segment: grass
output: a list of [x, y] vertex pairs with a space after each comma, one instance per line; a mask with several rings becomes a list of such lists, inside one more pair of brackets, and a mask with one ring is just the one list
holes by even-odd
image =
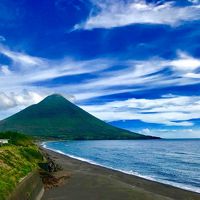
[[[0, 147], [0, 200], [3, 200], [7, 199], [10, 194], [14, 189], [19, 182], [28, 174], [32, 171], [38, 168], [38, 163], [39, 163], [43, 161], [43, 157], [39, 151], [37, 146], [32, 143], [31, 139], [18, 133], [14, 133], [12, 138], [10, 138], [10, 144], [6, 145]], [[5, 132], [4, 134], [0, 133], [0, 138], [3, 134], [5, 139]], [[12, 135], [10, 132], [6, 135], [8, 136]]]

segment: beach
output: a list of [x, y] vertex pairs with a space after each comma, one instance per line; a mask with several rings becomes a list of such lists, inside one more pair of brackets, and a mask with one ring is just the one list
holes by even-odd
[[181, 200], [200, 200], [200, 194], [193, 192], [181, 189], [168, 185], [141, 178], [133, 175], [129, 175], [118, 171], [109, 169], [82, 161], [72, 158], [44, 148], [41, 148], [44, 153], [51, 159], [56, 163], [61, 166], [62, 170], [58, 173], [61, 175], [64, 174], [68, 174], [67, 178], [63, 180], [61, 184], [55, 187], [45, 190], [42, 200], [135, 200], [168, 200], [172, 199]]

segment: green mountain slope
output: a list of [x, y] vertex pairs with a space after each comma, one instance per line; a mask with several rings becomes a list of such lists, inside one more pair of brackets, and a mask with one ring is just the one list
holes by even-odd
[[118, 128], [112, 126], [98, 119], [70, 102], [60, 95], [55, 94], [45, 98], [44, 100], [37, 104], [30, 106], [14, 115], [4, 120], [0, 121], [0, 131], [18, 131], [29, 135], [36, 136], [44, 138], [61, 139], [121, 139], [149, 139], [153, 137], [142, 135]]

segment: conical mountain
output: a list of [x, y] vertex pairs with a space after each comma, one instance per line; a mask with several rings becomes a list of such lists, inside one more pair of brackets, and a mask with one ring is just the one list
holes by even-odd
[[98, 119], [85, 111], [64, 98], [60, 95], [54, 94], [47, 97], [39, 103], [28, 107], [25, 109], [1, 121], [0, 122], [0, 131], [16, 131], [21, 132], [28, 135], [36, 136], [41, 138], [62, 139], [70, 139], [68, 140], [77, 139], [148, 139], [153, 137], [142, 135], [118, 128], [115, 127], [108, 124], [103, 121]]

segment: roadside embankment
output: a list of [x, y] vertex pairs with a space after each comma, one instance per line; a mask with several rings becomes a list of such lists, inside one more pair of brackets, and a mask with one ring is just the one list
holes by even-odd
[[42, 181], [38, 172], [37, 171], [33, 171], [35, 172], [32, 172], [21, 181], [17, 186], [12, 194], [9, 198], [9, 200], [39, 200], [42, 198], [44, 191], [44, 187]]
[[[23, 184], [27, 185], [26, 184], [26, 180], [34, 183], [38, 182], [37, 177], [39, 178], [39, 174], [38, 176], [35, 175], [31, 176], [31, 174], [39, 169], [39, 163], [43, 163], [44, 159], [37, 146], [32, 142], [31, 138], [18, 133], [12, 132], [3, 132], [5, 133], [0, 133], [0, 137], [8, 139], [9, 143], [4, 145], [0, 147], [0, 200], [7, 200], [14, 191], [16, 191], [19, 185], [24, 188]], [[30, 191], [34, 191], [34, 189], [29, 190], [28, 187], [29, 183], [28, 182], [26, 190]], [[24, 200], [21, 197], [20, 200]], [[20, 192], [20, 187], [19, 190]]]

